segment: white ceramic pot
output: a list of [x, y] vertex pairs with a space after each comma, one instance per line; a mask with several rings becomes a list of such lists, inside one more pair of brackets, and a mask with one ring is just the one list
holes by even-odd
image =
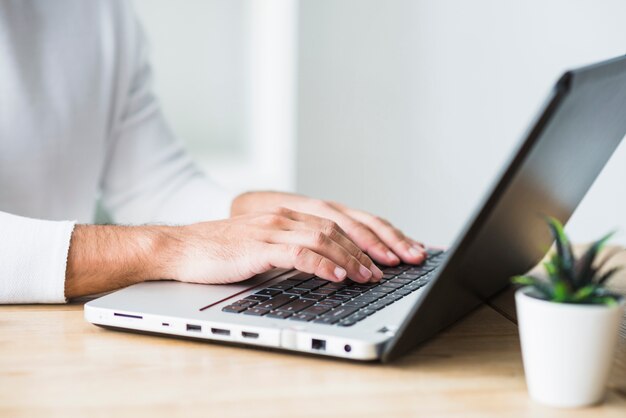
[[620, 324], [626, 304], [623, 297], [618, 306], [571, 304], [550, 302], [529, 296], [530, 288], [522, 288], [515, 293], [516, 306], [526, 381], [531, 398], [543, 404], [559, 407], [577, 407], [594, 404], [603, 400], [606, 384], [613, 360]]

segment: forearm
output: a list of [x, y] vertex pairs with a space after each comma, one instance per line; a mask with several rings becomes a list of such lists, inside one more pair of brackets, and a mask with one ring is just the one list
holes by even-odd
[[155, 226], [128, 227], [124, 226], [77, 225], [72, 235], [66, 271], [65, 294], [68, 299], [81, 296], [115, 290], [129, 285], [148, 280], [165, 278], [165, 256], [169, 234], [168, 230], [175, 227]]

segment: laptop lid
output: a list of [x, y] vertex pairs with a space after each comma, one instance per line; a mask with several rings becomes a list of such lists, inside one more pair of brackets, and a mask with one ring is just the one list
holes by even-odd
[[402, 355], [460, 318], [495, 294], [507, 287], [511, 276], [526, 272], [539, 262], [553, 242], [543, 216], [550, 215], [566, 223], [626, 133], [626, 57], [620, 57], [565, 73], [557, 83], [543, 108], [505, 169], [497, 180], [478, 211], [468, 224], [448, 253], [448, 258], [419, 301], [401, 325], [395, 337], [384, 350], [381, 360], [389, 361]]

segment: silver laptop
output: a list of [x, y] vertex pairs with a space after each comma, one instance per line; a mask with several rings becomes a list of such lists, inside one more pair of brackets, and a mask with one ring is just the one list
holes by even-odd
[[333, 283], [296, 271], [275, 270], [238, 284], [226, 285], [203, 285], [158, 281], [141, 283], [93, 300], [85, 305], [85, 317], [90, 323], [114, 329], [175, 336], [360, 360], [390, 361], [402, 355], [461, 318], [507, 286], [512, 275], [525, 272], [538, 262], [552, 242], [543, 217], [550, 215], [566, 222], [626, 133], [626, 58], [620, 57], [565, 73], [556, 84], [543, 108], [476, 213], [447, 252], [429, 248], [429, 256], [423, 265], [383, 268], [385, 275], [381, 283], [365, 285], [352, 282]]

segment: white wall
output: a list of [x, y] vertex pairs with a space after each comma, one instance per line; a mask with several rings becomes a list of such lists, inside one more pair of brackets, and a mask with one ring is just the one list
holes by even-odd
[[[567, 68], [626, 52], [626, 29], [622, 23], [626, 2], [603, 0], [472, 0], [187, 0], [181, 3], [162, 0], [134, 0], [151, 42], [157, 92], [176, 133], [186, 141], [199, 162], [213, 171], [217, 179], [233, 187], [291, 189], [348, 203], [386, 216], [418, 238], [434, 243], [449, 244], [499, 169], [559, 74]], [[621, 183], [626, 177], [626, 145], [620, 148], [569, 225], [575, 239], [586, 241], [617, 225], [626, 231], [626, 199], [621, 192]]]
[[[301, 0], [300, 8], [297, 189], [302, 192], [343, 201], [384, 215], [418, 238], [433, 243], [449, 244], [519, 139], [558, 75], [567, 68], [626, 53], [626, 28], [623, 23], [626, 7], [624, 1], [510, 0], [421, 0]], [[626, 232], [626, 196], [621, 192], [626, 174], [626, 145], [619, 149], [567, 227], [575, 240], [587, 241], [616, 226]], [[618, 240], [626, 243], [626, 234], [622, 233]]]
[[293, 0], [187, 0], [180, 2], [165, 0], [135, 0], [134, 4], [138, 17], [145, 29], [149, 41], [155, 81], [155, 91], [159, 97], [165, 114], [175, 133], [185, 142], [199, 164], [210, 172], [217, 181], [235, 190], [272, 188], [292, 190], [295, 176], [294, 164], [295, 158], [294, 118], [297, 1]]

